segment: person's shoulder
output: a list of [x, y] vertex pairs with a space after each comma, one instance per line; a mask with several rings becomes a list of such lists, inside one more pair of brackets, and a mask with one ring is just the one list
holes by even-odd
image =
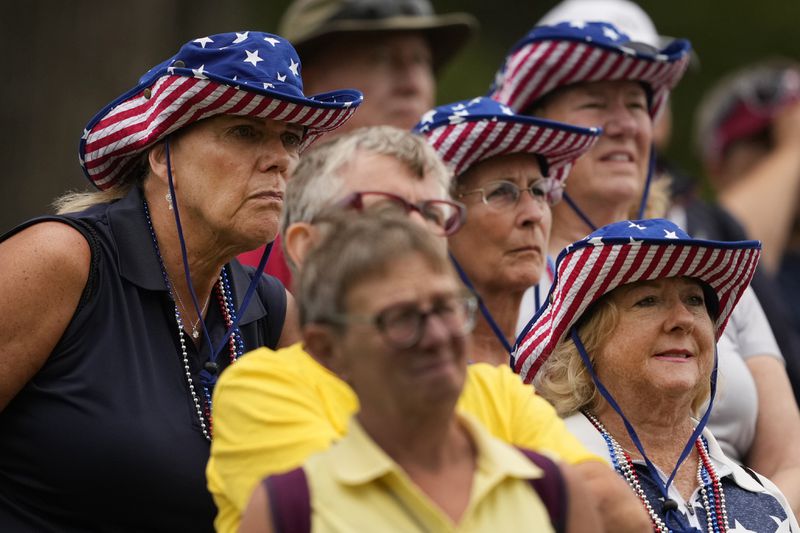
[[286, 377], [293, 375], [307, 375], [326, 370], [314, 360], [303, 348], [302, 343], [298, 342], [288, 347], [276, 350], [264, 346], [246, 353], [225, 371], [220, 378], [220, 383], [224, 384], [232, 380], [247, 377], [263, 378], [271, 375]]
[[521, 394], [528, 396], [533, 396], [534, 390], [533, 386], [523, 383], [519, 375], [515, 374], [509, 366], [505, 365], [497, 366], [485, 363], [476, 363], [468, 365], [467, 376], [464, 388], [465, 395], [490, 396], [496, 399], [503, 396], [511, 396], [516, 397]]
[[499, 365], [497, 366], [486, 363], [475, 363], [468, 365], [467, 370], [468, 383], [471, 381], [477, 383], [498, 384], [512, 382], [518, 382], [523, 385], [518, 375], [513, 372], [509, 366], [505, 365]]
[[4, 260], [12, 261], [20, 268], [34, 268], [53, 269], [60, 274], [62, 283], [67, 280], [63, 279], [72, 273], [85, 281], [88, 274], [91, 254], [90, 246], [84, 235], [71, 225], [55, 220], [44, 220], [30, 225], [9, 235], [7, 239], [0, 241], [0, 247], [3, 251]]

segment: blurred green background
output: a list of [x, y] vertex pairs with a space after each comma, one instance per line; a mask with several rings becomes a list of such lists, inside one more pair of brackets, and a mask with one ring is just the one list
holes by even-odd
[[[4, 79], [0, 86], [0, 154], [4, 166], [0, 183], [0, 233], [31, 216], [49, 211], [49, 201], [66, 190], [85, 188], [86, 181], [77, 164], [77, 144], [83, 127], [92, 115], [112, 99], [134, 85], [140, 74], [175, 52], [182, 42], [206, 34], [245, 29], [276, 31], [277, 21], [290, 0], [139, 0], [135, 2], [92, 0], [0, 0], [0, 26], [4, 55]], [[707, 87], [722, 74], [742, 64], [768, 56], [781, 55], [800, 59], [800, 3], [795, 0], [640, 0], [640, 5], [650, 14], [661, 34], [689, 38], [700, 57], [700, 68], [689, 72], [673, 95], [675, 129], [668, 155], [682, 167], [702, 179], [692, 147], [693, 109]], [[466, 11], [475, 15], [482, 24], [481, 32], [464, 53], [441, 74], [438, 103], [484, 94], [505, 53], [557, 1], [457, 0], [433, 0], [437, 12]]]

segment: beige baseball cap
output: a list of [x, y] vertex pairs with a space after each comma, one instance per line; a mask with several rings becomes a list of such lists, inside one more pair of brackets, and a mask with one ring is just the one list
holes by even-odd
[[477, 31], [478, 22], [472, 15], [465, 13], [436, 14], [429, 0], [295, 0], [285, 12], [280, 22], [278, 33], [293, 44], [303, 59], [303, 49], [342, 33], [397, 31], [420, 31], [426, 36], [431, 44], [434, 68], [438, 69], [454, 57]]

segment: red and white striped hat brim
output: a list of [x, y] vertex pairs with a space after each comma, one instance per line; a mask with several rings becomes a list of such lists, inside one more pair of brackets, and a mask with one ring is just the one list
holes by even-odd
[[112, 187], [131, 167], [142, 152], [171, 133], [196, 121], [222, 114], [228, 114], [280, 121], [306, 127], [306, 133], [300, 149], [304, 149], [323, 133], [341, 126], [356, 110], [363, 98], [359, 91], [346, 89], [308, 97], [303, 94], [300, 60], [291, 44], [281, 36], [255, 31], [220, 33], [184, 43], [177, 54], [149, 70], [139, 81], [138, 85], [112, 102], [95, 115], [84, 130], [79, 147], [79, 161], [86, 175], [95, 186], [104, 190]]
[[[605, 227], [562, 251], [558, 259], [555, 278], [548, 298], [519, 337], [512, 354], [512, 368], [529, 384], [560, 342], [564, 338], [590, 305], [619, 286], [639, 281], [676, 277], [687, 277], [697, 279], [708, 285], [718, 298], [718, 313], [715, 324], [717, 339], [721, 335], [734, 307], [752, 278], [760, 255], [759, 241], [723, 242], [691, 239], [671, 222], [659, 219], [639, 221], [623, 221]], [[648, 235], [662, 231], [669, 236], [657, 238]]]
[[[536, 28], [508, 55], [490, 93], [491, 97], [509, 106], [518, 113], [528, 113], [533, 103], [557, 88], [583, 82], [626, 80], [642, 82], [649, 86], [652, 92], [650, 110], [651, 116], [656, 117], [661, 110], [670, 92], [681, 79], [690, 61], [690, 45], [685, 40], [676, 40], [663, 50], [645, 54], [639, 49], [633, 48], [625, 35], [606, 23], [562, 23], [555, 26], [544, 26]], [[603, 41], [587, 30], [594, 25], [607, 29], [608, 35], [614, 35], [618, 39]]]
[[593, 147], [602, 132], [600, 128], [585, 128], [534, 117], [515, 115], [508, 107], [486, 97], [439, 106], [425, 114], [414, 130], [425, 136], [430, 144], [456, 175], [460, 175], [479, 162], [495, 156], [516, 153], [527, 153], [539, 155], [546, 163], [551, 177], [558, 183], [563, 183], [569, 173], [572, 164], [575, 160]]
[[94, 184], [101, 189], [108, 189], [126, 172], [139, 154], [153, 144], [186, 125], [211, 116], [226, 114], [288, 122], [309, 128], [300, 149], [307, 147], [322, 133], [338, 128], [355, 112], [357, 106], [324, 108], [291, 102], [287, 100], [234, 87], [211, 80], [166, 74], [158, 80], [148, 92], [144, 90], [116, 106], [84, 133], [81, 165]]

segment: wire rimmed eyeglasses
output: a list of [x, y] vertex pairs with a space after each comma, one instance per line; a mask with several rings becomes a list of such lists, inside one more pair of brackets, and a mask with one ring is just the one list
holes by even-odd
[[474, 330], [476, 311], [478, 305], [475, 297], [470, 293], [458, 294], [436, 298], [427, 308], [423, 310], [416, 302], [405, 302], [392, 305], [372, 315], [344, 314], [329, 317], [324, 321], [338, 325], [347, 325], [353, 323], [360, 323], [375, 326], [387, 344], [397, 349], [405, 349], [413, 347], [421, 341], [431, 317], [435, 316], [453, 336], [464, 336]]
[[560, 201], [562, 194], [562, 185], [551, 178], [542, 178], [535, 181], [528, 186], [523, 188], [511, 181], [505, 180], [498, 180], [487, 183], [482, 187], [458, 193], [457, 197], [462, 198], [469, 195], [480, 194], [482, 202], [486, 205], [499, 210], [513, 208], [518, 204], [523, 191], [527, 191], [538, 204], [552, 206]]
[[462, 203], [448, 200], [432, 199], [413, 203], [395, 194], [379, 191], [360, 191], [349, 194], [337, 203], [341, 207], [354, 209], [361, 211], [367, 208], [385, 208], [390, 209], [395, 208], [401, 210], [407, 214], [418, 213], [438, 236], [450, 236], [463, 226], [466, 218], [466, 208]]

